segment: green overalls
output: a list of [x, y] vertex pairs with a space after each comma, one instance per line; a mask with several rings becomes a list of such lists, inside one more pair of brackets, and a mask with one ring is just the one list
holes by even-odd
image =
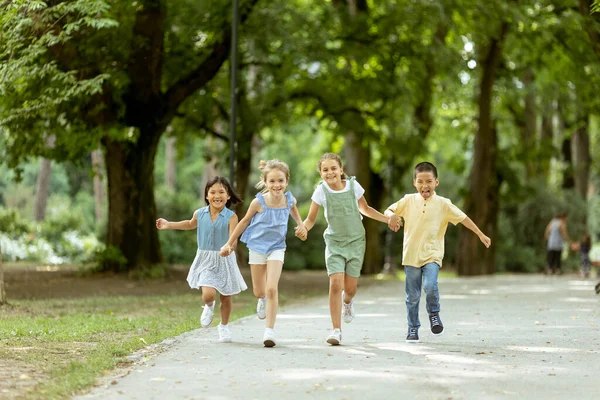
[[366, 244], [365, 233], [355, 195], [354, 187], [355, 177], [348, 177], [349, 190], [341, 193], [332, 193], [326, 187], [322, 187], [325, 194], [328, 226], [324, 234], [326, 246], [325, 255], [328, 275], [343, 272], [353, 277], [359, 278], [364, 258]]

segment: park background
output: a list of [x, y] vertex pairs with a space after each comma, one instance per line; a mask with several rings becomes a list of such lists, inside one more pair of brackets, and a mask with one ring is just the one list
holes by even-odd
[[[412, 191], [412, 167], [426, 159], [438, 165], [440, 183], [437, 192], [460, 206], [493, 241], [487, 251], [467, 228], [448, 227], [444, 268], [463, 276], [503, 273], [535, 273], [545, 270], [544, 228], [557, 211], [568, 211], [568, 232], [573, 241], [589, 231], [593, 242], [600, 242], [600, 165], [596, 162], [600, 142], [600, 14], [593, 0], [518, 1], [438, 0], [416, 1], [316, 0], [239, 0], [239, 49], [236, 96], [231, 96], [232, 2], [220, 0], [141, 0], [126, 2], [109, 0], [0, 1], [0, 246], [7, 271], [22, 265], [79, 271], [78, 279], [116, 273], [129, 279], [170, 279], [173, 265], [190, 265], [197, 240], [192, 232], [156, 231], [155, 219], [186, 220], [202, 205], [205, 180], [217, 174], [230, 177], [246, 201], [235, 210], [241, 218], [255, 193], [260, 159], [280, 158], [290, 165], [290, 186], [303, 216], [307, 214], [311, 195], [319, 179], [316, 162], [325, 151], [340, 153], [347, 173], [357, 176], [369, 204], [380, 211]], [[15, 298], [6, 321], [49, 312], [36, 329], [10, 327], [1, 332], [22, 341], [68, 341], [72, 336], [54, 337], [50, 325], [73, 305], [56, 305], [55, 315], [38, 303], [18, 303], [24, 297], [1, 284], [2, 302]], [[368, 247], [363, 272], [367, 275], [393, 270], [401, 263], [402, 233], [390, 234], [384, 224], [365, 219]], [[285, 270], [324, 270], [323, 214], [304, 244], [289, 234]], [[149, 338], [133, 338], [98, 364], [104, 368], [136, 347], [194, 327], [175, 323]], [[53, 390], [62, 394], [86, 385], [98, 369], [91, 368], [84, 379]], [[564, 270], [574, 272], [579, 268], [578, 253], [565, 251]], [[231, 160], [230, 131], [235, 126], [235, 160]], [[190, 316], [197, 312], [197, 297], [187, 299]], [[240, 245], [237, 257], [243, 267], [247, 255]], [[40, 362], [40, 355], [30, 354], [27, 362]], [[181, 320], [181, 314], [154, 317]], [[111, 314], [124, 305], [109, 306]]]

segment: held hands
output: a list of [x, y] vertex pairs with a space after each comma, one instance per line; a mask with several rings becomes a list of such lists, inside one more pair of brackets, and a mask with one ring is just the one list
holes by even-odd
[[305, 226], [302, 224], [303, 225], [298, 225], [295, 229], [295, 236], [304, 241], [307, 239], [308, 232]]
[[219, 254], [224, 257], [227, 256], [229, 256], [233, 251], [234, 249], [235, 248], [227, 243], [225, 245], [221, 247]]
[[402, 222], [400, 217], [399, 216], [394, 214], [394, 215], [388, 217], [388, 225], [389, 229], [395, 232], [397, 232], [400, 228], [402, 226]]
[[479, 237], [481, 241], [486, 247], [487, 248], [489, 248], [491, 244], [491, 239], [484, 234], [482, 233]]
[[157, 229], [161, 230], [168, 229], [168, 225], [169, 223], [166, 219], [160, 218], [156, 220], [156, 225]]

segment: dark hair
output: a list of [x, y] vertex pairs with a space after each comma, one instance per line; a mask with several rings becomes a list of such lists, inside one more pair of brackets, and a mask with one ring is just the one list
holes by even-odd
[[584, 233], [583, 237], [582, 242], [583, 243], [587, 245], [591, 246], [591, 235], [588, 233]]
[[205, 203], [209, 205], [207, 198], [209, 189], [216, 184], [221, 184], [225, 189], [230, 197], [226, 203], [226, 207], [230, 207], [233, 204], [237, 204], [242, 202], [240, 197], [233, 189], [226, 178], [219, 176], [215, 176], [214, 178], [210, 179], [207, 183], [205, 187], [204, 193]]
[[[319, 160], [318, 164], [318, 168], [319, 174], [321, 171], [321, 167], [322, 163], [326, 160], [332, 160], [336, 161], [339, 165], [339, 166], [342, 170], [343, 168], [342, 162], [340, 156], [334, 153], [325, 153]], [[345, 173], [342, 173], [341, 176], [342, 179], [346, 179], [347, 177]]]
[[416, 165], [414, 169], [414, 174], [413, 179], [416, 179], [416, 175], [419, 173], [426, 172], [431, 172], [434, 176], [435, 180], [436, 179], [438, 178], [438, 174], [437, 169], [434, 164], [433, 164], [429, 162], [421, 162]]
[[556, 213], [555, 218], [567, 218], [568, 213], [565, 211], [561, 211]]

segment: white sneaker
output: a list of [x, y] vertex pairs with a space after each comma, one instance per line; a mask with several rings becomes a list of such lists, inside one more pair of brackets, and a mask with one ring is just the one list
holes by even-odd
[[344, 291], [342, 291], [342, 316], [344, 323], [348, 323], [352, 322], [355, 316], [355, 314], [353, 305], [353, 301], [352, 301], [348, 304], [347, 305], [344, 301]]
[[272, 347], [276, 346], [276, 342], [274, 329], [270, 328], [266, 328], [264, 333], [263, 342], [264, 346], [267, 347]]
[[228, 343], [232, 341], [231, 334], [228, 328], [228, 325], [222, 325], [220, 322], [218, 326], [218, 331], [219, 337], [218, 341], [224, 343]]
[[342, 340], [342, 333], [340, 329], [336, 328], [332, 330], [332, 331], [327, 338], [327, 343], [331, 344], [332, 345], [340, 345]]
[[258, 299], [257, 305], [256, 309], [257, 317], [262, 320], [266, 318], [266, 305], [267, 301], [266, 297], [264, 297]]
[[214, 301], [212, 306], [204, 305], [203, 307], [203, 311], [200, 320], [201, 326], [205, 328], [209, 328], [213, 320], [215, 303], [214, 304]]

